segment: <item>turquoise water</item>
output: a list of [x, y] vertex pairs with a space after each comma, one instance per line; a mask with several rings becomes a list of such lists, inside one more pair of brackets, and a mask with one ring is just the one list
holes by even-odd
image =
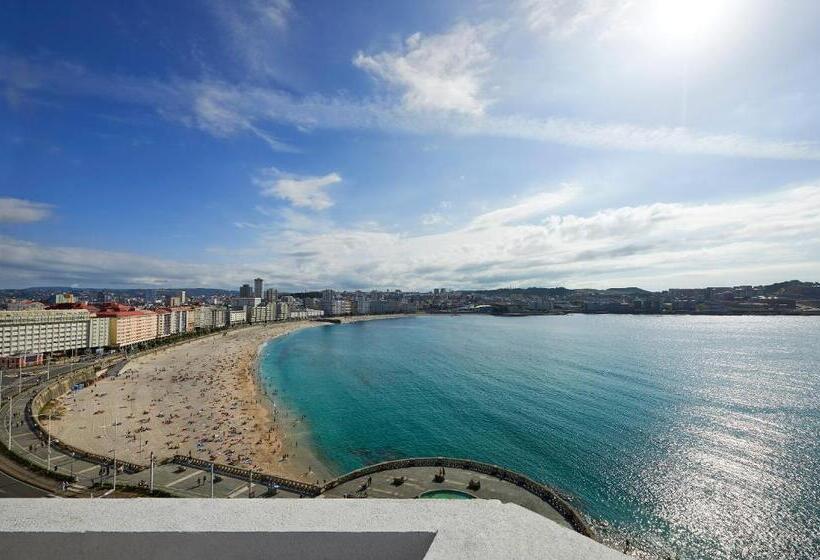
[[307, 329], [270, 343], [264, 350], [261, 373], [286, 406], [306, 416], [316, 448], [328, 466], [339, 474], [377, 461], [412, 456], [446, 455], [496, 463], [527, 474], [564, 492], [615, 542], [626, 538], [656, 556], [676, 554], [681, 558], [818, 559], [820, 550], [820, 317], [731, 317], [572, 315], [511, 318], [480, 316], [428, 316]]

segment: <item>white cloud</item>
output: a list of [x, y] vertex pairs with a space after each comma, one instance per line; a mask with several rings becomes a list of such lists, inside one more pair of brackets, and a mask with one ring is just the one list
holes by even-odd
[[[620, 123], [598, 123], [572, 119], [552, 118], [541, 119], [512, 115], [498, 116], [455, 111], [420, 112], [381, 102], [315, 95], [297, 98], [276, 89], [228, 84], [224, 82], [184, 82], [162, 83], [125, 77], [105, 78], [73, 66], [42, 67], [0, 55], [0, 83], [10, 83], [12, 87], [48, 91], [71, 95], [112, 98], [120, 101], [153, 106], [167, 119], [204, 130], [216, 136], [224, 137], [246, 132], [259, 135], [264, 123], [288, 124], [297, 128], [362, 129], [454, 136], [472, 136], [520, 139], [598, 149], [785, 160], [820, 160], [820, 147], [814, 142], [797, 142], [735, 134], [706, 134], [684, 127], [651, 127]], [[271, 138], [283, 151], [294, 151], [293, 147]]]
[[431, 212], [421, 215], [420, 222], [425, 226], [430, 226], [441, 225], [449, 222], [443, 214], [435, 212]]
[[484, 215], [497, 216], [483, 227], [466, 226], [439, 233], [419, 235], [337, 228], [318, 232], [284, 232], [276, 237], [287, 250], [306, 255], [298, 262], [302, 275], [329, 283], [340, 278], [359, 287], [428, 286], [442, 282], [469, 287], [496, 286], [514, 282], [530, 285], [572, 284], [578, 286], [602, 286], [625, 283], [653, 288], [682, 285], [696, 276], [704, 283], [735, 283], [779, 280], [785, 276], [813, 278], [820, 275], [820, 264], [815, 256], [820, 250], [820, 186], [806, 186], [752, 199], [705, 204], [657, 204], [609, 209], [587, 216], [551, 215], [534, 224], [521, 203]]
[[490, 28], [461, 24], [443, 34], [427, 36], [417, 32], [406, 39], [404, 47], [396, 51], [369, 55], [359, 52], [353, 63], [389, 84], [403, 91], [403, 105], [412, 110], [440, 110], [477, 115], [482, 114], [488, 102], [482, 95], [482, 77], [492, 56], [484, 43]]
[[295, 206], [309, 208], [315, 210], [324, 210], [333, 205], [333, 201], [325, 190], [329, 186], [341, 182], [342, 178], [335, 172], [322, 176], [301, 176], [285, 173], [272, 167], [262, 171], [254, 180], [255, 184], [261, 188], [261, 193], [265, 196], [275, 196], [286, 200]]
[[271, 149], [278, 152], [295, 153], [300, 150], [280, 140], [253, 124], [253, 117], [245, 114], [237, 108], [232, 107], [224, 92], [219, 89], [205, 86], [195, 98], [193, 108], [196, 123], [199, 128], [215, 136], [225, 138], [233, 136], [244, 131], [250, 132], [267, 143]]
[[53, 208], [52, 205], [14, 198], [0, 198], [0, 224], [5, 223], [28, 223], [42, 220], [50, 216]]
[[255, 246], [214, 250], [222, 261], [193, 264], [115, 252], [34, 244], [7, 238], [0, 239], [0, 285], [15, 286], [46, 282], [85, 285], [147, 285], [232, 286], [258, 274], [285, 289], [329, 286], [375, 288], [447, 285], [470, 287], [494, 287], [508, 284], [589, 287], [632, 285], [653, 289], [707, 284], [719, 285], [778, 281], [789, 278], [817, 279], [820, 273], [820, 184], [812, 184], [767, 195], [723, 202], [654, 204], [613, 208], [587, 215], [561, 214], [527, 215], [520, 203], [495, 210], [495, 218], [479, 229], [469, 224], [443, 231], [415, 235], [369, 227], [338, 227], [329, 222], [319, 222], [294, 211], [276, 224], [250, 229], [258, 234]]
[[580, 194], [580, 187], [573, 185], [564, 185], [560, 190], [543, 192], [533, 195], [511, 206], [484, 213], [474, 218], [470, 225], [476, 228], [490, 227], [524, 222], [539, 217], [543, 217], [549, 212], [572, 201]]
[[552, 37], [561, 39], [570, 37], [589, 28], [597, 27], [599, 35], [607, 35], [624, 17], [626, 12], [630, 11], [638, 2], [631, 0], [522, 0], [519, 4], [519, 9], [523, 14], [527, 24], [530, 29], [537, 32], [546, 32]]
[[[127, 253], [54, 245], [45, 246], [7, 237], [0, 237], [0, 285], [11, 286], [42, 285], [47, 282], [56, 285], [108, 286], [133, 285], [151, 286], [174, 285], [201, 286], [226, 285], [225, 280], [232, 277], [230, 269], [218, 269], [209, 265], [171, 261]], [[242, 277], [238, 274], [237, 281]]]
[[[792, 160], [820, 160], [820, 148], [816, 143], [762, 139], [736, 134], [705, 134], [683, 127], [650, 127], [613, 123], [597, 123], [558, 118], [540, 119], [517, 116], [497, 116], [448, 112], [430, 113], [409, 112], [379, 103], [361, 102], [315, 96], [297, 100], [278, 92], [255, 88], [240, 88], [219, 84], [211, 84], [200, 92], [228, 106], [234, 113], [251, 122], [272, 122], [330, 129], [368, 129], [454, 136], [472, 136], [520, 139], [598, 149], [663, 153]], [[199, 112], [197, 116], [207, 130], [211, 115]], [[223, 119], [218, 112], [217, 125]]]
[[230, 46], [229, 50], [237, 60], [243, 64], [246, 71], [257, 77], [279, 77], [283, 74], [278, 67], [278, 39], [287, 30], [288, 24], [295, 12], [289, 0], [252, 0], [245, 2], [236, 2], [224, 0], [212, 0], [209, 4], [214, 15], [224, 30], [224, 35]]

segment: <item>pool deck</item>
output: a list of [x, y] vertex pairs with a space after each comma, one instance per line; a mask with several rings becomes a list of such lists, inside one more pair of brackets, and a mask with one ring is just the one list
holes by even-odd
[[[351, 480], [324, 492], [320, 497], [329, 498], [357, 497], [400, 499], [414, 498], [423, 493], [432, 490], [455, 490], [468, 493], [482, 499], [498, 500], [504, 503], [515, 503], [543, 516], [566, 528], [572, 528], [561, 514], [537, 496], [509, 482], [490, 476], [467, 470], [446, 467], [444, 482], [435, 482], [434, 477], [439, 470], [439, 467], [406, 467], [379, 472], [371, 475], [371, 483], [365, 490], [361, 490], [367, 483], [368, 477], [364, 476]], [[481, 487], [477, 490], [469, 489], [468, 484], [471, 479], [480, 481]], [[394, 477], [406, 477], [405, 482], [398, 486], [393, 485]]]

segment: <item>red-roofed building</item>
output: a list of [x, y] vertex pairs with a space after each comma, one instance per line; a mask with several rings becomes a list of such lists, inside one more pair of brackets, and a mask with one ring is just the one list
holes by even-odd
[[157, 338], [158, 333], [157, 314], [151, 311], [142, 310], [119, 304], [105, 304], [96, 316], [109, 318], [110, 323], [109, 330], [109, 346], [122, 347]]

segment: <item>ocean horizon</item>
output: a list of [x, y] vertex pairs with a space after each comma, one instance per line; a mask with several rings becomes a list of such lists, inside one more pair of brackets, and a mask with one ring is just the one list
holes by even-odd
[[453, 456], [494, 463], [518, 471], [563, 493], [591, 520], [605, 541], [620, 547], [626, 542], [654, 557], [815, 559], [820, 553], [820, 399], [820, 318], [812, 317], [566, 315], [525, 317], [425, 316], [306, 329], [269, 342], [260, 355], [260, 378], [286, 408], [304, 418], [307, 442], [330, 471], [339, 474], [379, 461], [416, 456]]

